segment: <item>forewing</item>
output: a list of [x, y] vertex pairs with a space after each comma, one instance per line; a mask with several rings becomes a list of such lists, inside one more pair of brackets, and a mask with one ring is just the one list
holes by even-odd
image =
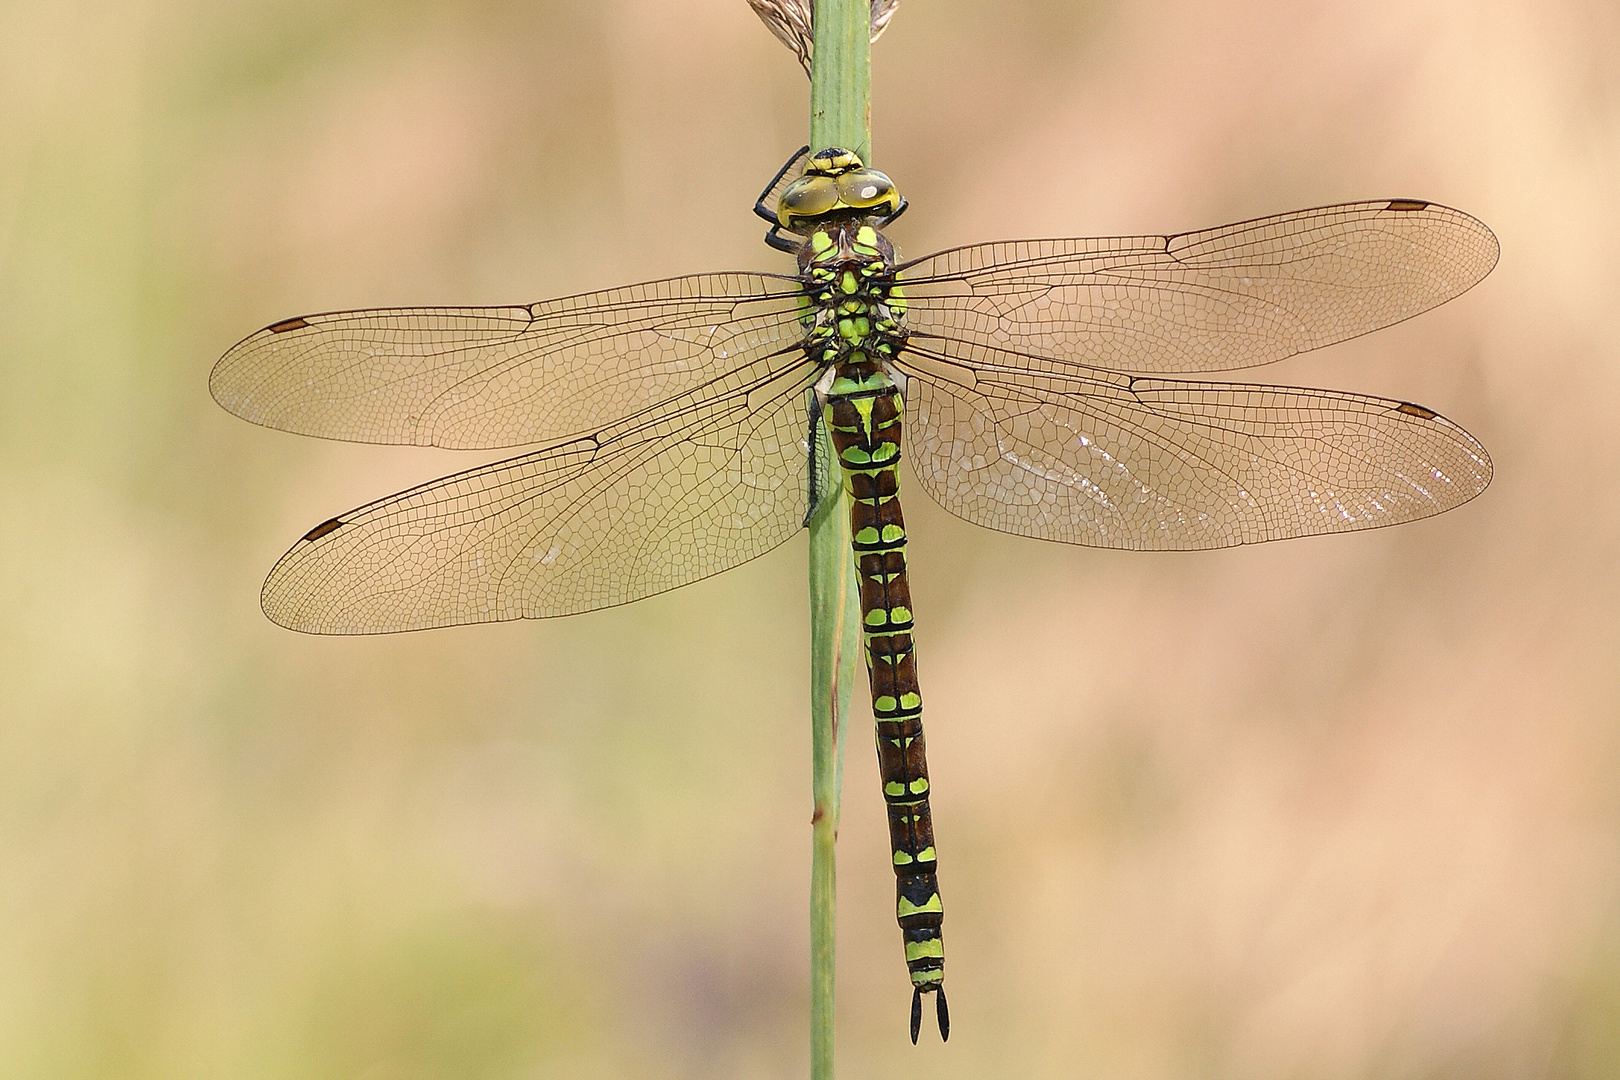
[[803, 359], [726, 393], [679, 401], [650, 415], [587, 437], [434, 481], [319, 525], [277, 563], [263, 589], [263, 608], [272, 621], [303, 632], [337, 634], [382, 633], [479, 622], [558, 616], [625, 603], [684, 585], [741, 564], [785, 542], [800, 526], [806, 510], [806, 391], [815, 369]]
[[911, 330], [977, 344], [1052, 356], [1118, 371], [1160, 373], [1229, 370], [1264, 364], [1375, 330], [1421, 313], [1462, 293], [1485, 276], [1497, 261], [1498, 245], [1490, 230], [1467, 214], [1428, 202], [1380, 200], [1304, 210], [1181, 235], [998, 242], [947, 250], [900, 267]]
[[900, 360], [907, 371], [905, 450], [923, 487], [947, 510], [977, 524], [1008, 533], [1098, 547], [1154, 550], [1211, 548], [1391, 525], [1444, 512], [1478, 495], [1490, 481], [1491, 464], [1484, 448], [1466, 431], [1429, 410], [1409, 403], [1324, 390], [1127, 376], [1100, 370], [1042, 374], [1027, 369], [1027, 358], [954, 342], [914, 342]]
[[210, 390], [224, 408], [254, 423], [302, 434], [354, 441], [470, 449], [506, 447], [553, 441], [593, 431], [606, 419], [629, 415], [687, 393], [755, 360], [794, 346], [803, 334], [796, 317], [801, 289], [793, 279], [735, 272], [675, 278], [515, 307], [390, 309], [328, 313], [286, 320], [255, 333], [228, 351], [210, 375]]

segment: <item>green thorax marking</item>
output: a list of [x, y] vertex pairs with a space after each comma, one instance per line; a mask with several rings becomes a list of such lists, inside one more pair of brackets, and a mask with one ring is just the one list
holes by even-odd
[[888, 240], [871, 224], [855, 218], [840, 218], [817, 223], [799, 250], [800, 278], [806, 296], [801, 317], [807, 330], [806, 350], [812, 359], [829, 368], [847, 362], [882, 361], [894, 356], [904, 344], [903, 328], [904, 300], [894, 274], [894, 251]]

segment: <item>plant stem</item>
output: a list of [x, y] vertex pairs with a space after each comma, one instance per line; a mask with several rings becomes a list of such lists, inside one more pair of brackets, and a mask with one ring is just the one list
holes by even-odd
[[[814, 809], [812, 829], [811, 908], [811, 1080], [831, 1080], [833, 1073], [836, 884], [835, 847], [840, 811], [845, 719], [848, 712], [858, 647], [859, 616], [846, 498], [840, 486], [826, 494], [810, 526], [809, 564], [812, 646], [812, 748]], [[821, 460], [837, 462], [830, 454], [821, 454]]]
[[[812, 650], [812, 743], [814, 800], [811, 891], [811, 1080], [833, 1080], [836, 886], [835, 845], [840, 811], [844, 732], [858, 651], [859, 613], [846, 498], [841, 473], [823, 425], [817, 432], [823, 448], [817, 459], [832, 464], [822, 501], [810, 523], [809, 562]], [[870, 73], [869, 0], [815, 0], [812, 68], [810, 142], [812, 152], [834, 146], [851, 149], [865, 161], [869, 154]]]
[[870, 75], [869, 0], [815, 0], [814, 51], [812, 60], [810, 145], [812, 152], [834, 146], [850, 149], [870, 164]]

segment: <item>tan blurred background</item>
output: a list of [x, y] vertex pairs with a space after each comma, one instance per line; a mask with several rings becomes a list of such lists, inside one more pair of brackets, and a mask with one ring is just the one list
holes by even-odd
[[[806, 129], [805, 79], [740, 0], [369, 2], [362, 0], [14, 0], [0, 5], [0, 1076], [35, 1078], [775, 1078], [805, 1074], [809, 800], [803, 540], [725, 576], [627, 608], [563, 620], [355, 640], [302, 638], [269, 625], [256, 608], [261, 577], [292, 539], [333, 513], [485, 457], [321, 443], [243, 425], [207, 398], [208, 367], [238, 337], [279, 317], [353, 305], [518, 302], [670, 274], [786, 265], [761, 244], [749, 200]], [[1484, 285], [1433, 315], [1253, 376], [1395, 396], [1440, 408], [1487, 443], [1498, 474], [1485, 496], [1446, 517], [1394, 530], [1189, 556], [1068, 549], [976, 530], [914, 496], [908, 506], [947, 907], [954, 1039], [906, 1042], [907, 995], [864, 703], [849, 752], [841, 859], [839, 1050], [843, 1076], [1168, 1078], [1593, 1078], [1620, 1075], [1620, 345], [1620, 12], [1602, 2], [907, 2], [875, 52], [874, 155], [915, 204], [894, 235], [910, 254], [987, 238], [1178, 230], [1351, 198], [1418, 196], [1468, 209], [1498, 231], [1504, 257]]]

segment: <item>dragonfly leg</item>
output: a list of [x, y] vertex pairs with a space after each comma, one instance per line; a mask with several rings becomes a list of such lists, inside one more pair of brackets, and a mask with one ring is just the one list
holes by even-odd
[[809, 153], [809, 146], [805, 145], [795, 152], [771, 179], [759, 195], [753, 208], [753, 212], [773, 226], [773, 233], [781, 226], [775, 210], [767, 201], [772, 192], [792, 167]]
[[777, 250], [795, 254], [800, 245], [797, 240], [781, 235], [781, 223], [775, 209], [768, 201], [772, 193], [796, 163], [808, 156], [810, 147], [806, 145], [795, 152], [771, 179], [759, 195], [753, 208], [753, 212], [772, 226], [764, 238], [767, 245]]
[[881, 219], [877, 223], [879, 228], [886, 228], [899, 218], [909, 208], [909, 203], [902, 194], [898, 207], [892, 213]]
[[799, 250], [801, 243], [779, 232], [780, 226], [774, 226], [765, 234], [764, 239], [767, 245], [777, 250], [792, 254]]

